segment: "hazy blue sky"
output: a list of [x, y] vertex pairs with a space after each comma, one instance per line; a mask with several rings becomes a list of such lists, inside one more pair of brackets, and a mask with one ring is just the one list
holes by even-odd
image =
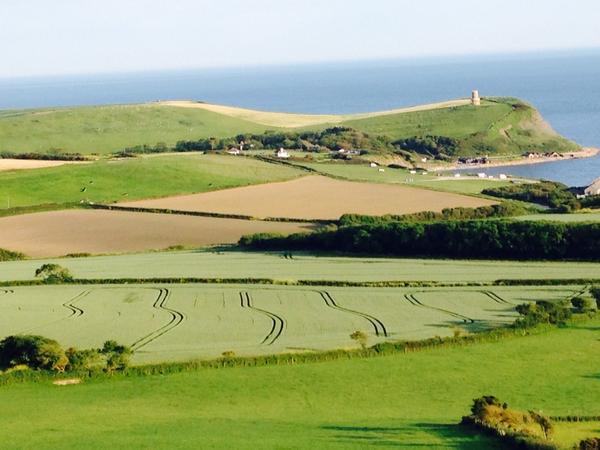
[[600, 47], [600, 0], [177, 0], [0, 0], [0, 76], [126, 71], [157, 69], [291, 63], [477, 53], [488, 53], [586, 47]]

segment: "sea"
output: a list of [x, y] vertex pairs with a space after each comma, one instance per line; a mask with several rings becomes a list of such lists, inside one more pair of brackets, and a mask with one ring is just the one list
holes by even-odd
[[[13, 109], [101, 104], [119, 104], [171, 99], [189, 99], [263, 110], [305, 113], [352, 113], [384, 110], [469, 96], [472, 89], [479, 89], [481, 96], [512, 96], [521, 98], [534, 105], [557, 131], [584, 146], [600, 147], [600, 49], [569, 51], [348, 62], [215, 69], [19, 78], [0, 78], [0, 109]], [[503, 173], [555, 180], [574, 186], [585, 186], [600, 176], [600, 155], [593, 158], [489, 169], [490, 173]]]

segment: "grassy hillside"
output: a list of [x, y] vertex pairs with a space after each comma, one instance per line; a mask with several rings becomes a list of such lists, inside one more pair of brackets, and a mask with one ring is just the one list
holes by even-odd
[[321, 130], [333, 125], [350, 127], [373, 136], [383, 136], [390, 141], [433, 135], [455, 139], [457, 148], [452, 155], [520, 154], [527, 150], [540, 151], [567, 151], [577, 149], [576, 145], [556, 134], [541, 118], [535, 109], [515, 99], [484, 100], [482, 106], [477, 108], [460, 101], [368, 114], [315, 116], [296, 114], [270, 113], [208, 105], [173, 102], [138, 105], [105, 106], [0, 112], [0, 151], [23, 152], [46, 152], [53, 149], [69, 152], [106, 154], [136, 145], [164, 143], [172, 147], [178, 140], [197, 140], [211, 137], [226, 138], [245, 133], [262, 133], [267, 130], [287, 132], [306, 130]]
[[137, 199], [164, 196], [172, 194], [201, 192], [245, 185], [291, 179], [304, 173], [291, 167], [269, 164], [253, 159], [214, 155], [195, 155], [161, 156], [109, 161], [104, 160], [87, 164], [69, 165], [52, 168], [23, 171], [0, 172], [0, 212], [10, 206], [10, 208], [51, 203], [61, 204], [86, 200], [96, 202], [109, 202], [128, 199]]
[[84, 154], [105, 154], [121, 150], [126, 147], [145, 144], [152, 145], [162, 142], [170, 146], [181, 140], [206, 138], [214, 136], [225, 137], [248, 132], [262, 132], [266, 127], [252, 122], [200, 109], [191, 109], [149, 104], [147, 105], [123, 105], [15, 111], [0, 112], [0, 151], [23, 152], [46, 152], [52, 149], [56, 149], [66, 152], [78, 152]]
[[550, 415], [598, 414], [598, 367], [600, 363], [600, 344], [597, 338], [599, 321], [578, 326], [571, 326], [532, 336], [459, 348], [441, 349], [368, 359], [359, 359], [286, 366], [206, 370], [168, 375], [104, 379], [69, 387], [57, 387], [47, 383], [32, 383], [2, 387], [2, 399], [0, 439], [5, 449], [28, 448], [199, 448], [364, 448], [368, 446], [393, 446], [397, 448], [498, 449], [491, 440], [470, 434], [456, 425], [462, 415], [466, 414], [473, 398], [492, 393], [520, 410], [536, 409]]

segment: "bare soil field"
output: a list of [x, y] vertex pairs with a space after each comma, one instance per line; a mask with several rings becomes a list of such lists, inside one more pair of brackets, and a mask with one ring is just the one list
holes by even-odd
[[8, 158], [6, 159], [0, 158], [0, 171], [20, 170], [33, 169], [53, 167], [59, 166], [67, 164], [81, 164], [86, 162], [65, 161], [45, 160], [34, 160], [12, 159]]
[[143, 213], [137, 213], [97, 210], [66, 210], [29, 214], [0, 218], [0, 247], [21, 252], [31, 257], [53, 257], [76, 253], [87, 253], [96, 254], [133, 252], [146, 250], [163, 249], [173, 245], [200, 246], [237, 242], [242, 235], [261, 232], [271, 232], [290, 233], [310, 230], [312, 226], [308, 224], [269, 222]]
[[411, 213], [421, 211], [438, 211], [450, 207], [477, 207], [496, 203], [484, 199], [462, 195], [394, 185], [343, 181], [321, 176], [307, 176], [302, 178], [289, 181], [222, 190], [212, 192], [122, 203], [118, 205], [127, 206], [169, 209], [187, 211], [199, 211], [247, 215], [260, 218], [277, 217], [316, 219], [337, 219], [345, 213], [354, 213], [374, 215]]

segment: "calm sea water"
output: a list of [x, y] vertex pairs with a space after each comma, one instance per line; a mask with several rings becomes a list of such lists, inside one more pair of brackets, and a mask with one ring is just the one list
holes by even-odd
[[[348, 113], [380, 110], [463, 97], [476, 87], [485, 96], [517, 96], [534, 104], [557, 131], [583, 145], [600, 147], [600, 50], [572, 52], [482, 57], [387, 61], [218, 70], [207, 70], [84, 76], [8, 79], [0, 79], [0, 109], [143, 102], [164, 99], [191, 99], [268, 110], [313, 113]], [[558, 180], [573, 185], [585, 185], [600, 175], [600, 156], [590, 159], [502, 169], [503, 172]]]

